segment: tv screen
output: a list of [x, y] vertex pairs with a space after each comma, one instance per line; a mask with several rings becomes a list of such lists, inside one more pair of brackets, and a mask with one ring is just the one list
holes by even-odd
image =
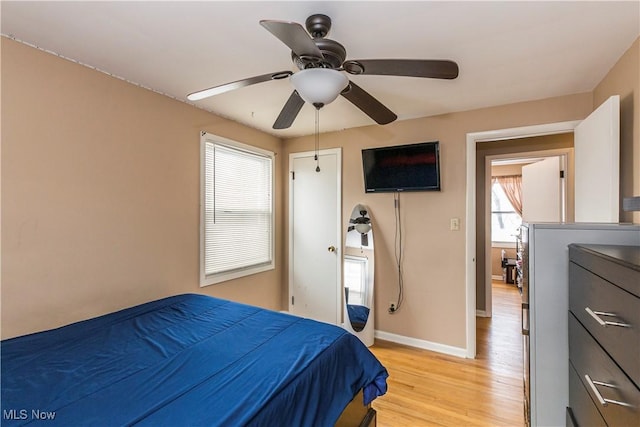
[[366, 149], [362, 149], [362, 157], [365, 189], [366, 193], [381, 192], [416, 191], [440, 191], [439, 152], [439, 141]]

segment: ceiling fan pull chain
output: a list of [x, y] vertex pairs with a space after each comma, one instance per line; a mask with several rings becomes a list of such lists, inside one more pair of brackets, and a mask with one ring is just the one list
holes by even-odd
[[316, 167], [315, 171], [320, 173], [319, 160], [319, 114], [320, 108], [316, 107], [315, 114], [315, 154], [314, 158], [316, 162]]

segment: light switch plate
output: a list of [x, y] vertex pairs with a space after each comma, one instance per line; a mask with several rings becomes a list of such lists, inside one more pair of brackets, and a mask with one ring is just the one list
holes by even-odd
[[460, 228], [460, 219], [458, 218], [451, 218], [450, 221], [450, 230], [453, 231], [458, 231]]

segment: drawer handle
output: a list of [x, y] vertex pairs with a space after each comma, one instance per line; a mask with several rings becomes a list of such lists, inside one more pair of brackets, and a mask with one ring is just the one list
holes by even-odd
[[599, 323], [602, 327], [611, 326], [615, 326], [619, 327], [630, 328], [631, 326], [630, 324], [619, 322], [615, 322], [602, 320], [599, 316], [615, 317], [616, 315], [613, 313], [604, 312], [600, 311], [594, 311], [588, 307], [585, 307], [585, 311]]
[[609, 404], [613, 404], [621, 406], [629, 407], [633, 407], [633, 405], [623, 402], [611, 399], [607, 399], [603, 397], [599, 391], [596, 386], [602, 386], [612, 388], [616, 388], [615, 385], [599, 381], [593, 381], [587, 373], [584, 376], [588, 384], [592, 390], [599, 402], [603, 407], [607, 407]]

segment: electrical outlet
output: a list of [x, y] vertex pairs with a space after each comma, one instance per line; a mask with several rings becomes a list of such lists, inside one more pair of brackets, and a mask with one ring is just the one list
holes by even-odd
[[396, 311], [396, 307], [395, 302], [391, 301], [389, 303], [389, 313], [392, 313]]

